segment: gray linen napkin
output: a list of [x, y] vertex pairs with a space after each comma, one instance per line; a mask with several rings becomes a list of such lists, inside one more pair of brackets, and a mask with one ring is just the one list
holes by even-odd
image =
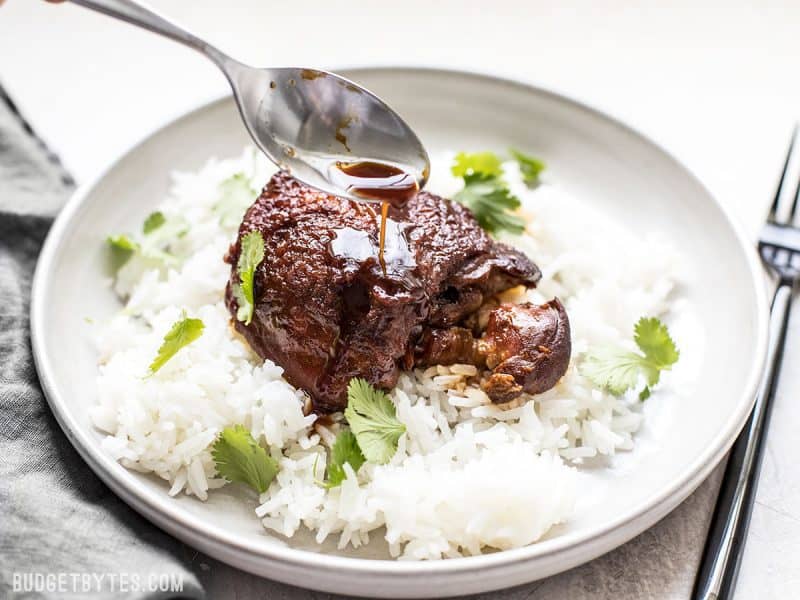
[[[60, 431], [41, 393], [31, 357], [28, 329], [28, 299], [35, 260], [52, 218], [73, 186], [70, 178], [3, 99], [0, 87], [0, 597], [82, 598], [201, 598], [204, 587], [210, 599], [294, 600], [304, 598], [334, 600], [343, 596], [314, 592], [253, 576], [191, 550], [149, 524], [120, 501], [91, 472]], [[472, 596], [471, 600], [591, 600], [609, 598], [624, 600], [688, 598], [719, 485], [721, 466], [685, 503], [651, 529], [611, 553], [567, 572], [514, 589]], [[113, 576], [128, 573], [144, 580], [153, 573], [183, 577], [183, 594], [165, 593], [111, 592], [107, 583], [102, 592], [77, 593], [12, 594], [14, 573], [58, 574], [74, 572]]]
[[[89, 469], [64, 436], [52, 415], [40, 389], [30, 350], [28, 315], [30, 285], [38, 252], [54, 215], [73, 187], [72, 180], [20, 117], [0, 87], [0, 598], [31, 597], [56, 598], [204, 598], [199, 582], [184, 563], [196, 553], [148, 523], [118, 499]], [[181, 593], [168, 590], [181, 587]]]

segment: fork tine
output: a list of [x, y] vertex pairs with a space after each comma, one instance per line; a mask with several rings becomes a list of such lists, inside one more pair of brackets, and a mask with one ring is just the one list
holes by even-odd
[[[798, 132], [798, 124], [794, 125], [787, 154], [774, 199], [769, 211], [768, 220], [773, 223], [777, 222], [777, 214], [779, 209], [780, 201], [786, 177], [793, 153]], [[792, 217], [796, 208], [797, 200], [797, 196], [800, 192], [800, 183], [798, 183], [798, 188], [796, 192], [792, 206]], [[791, 218], [788, 220], [791, 222]]]

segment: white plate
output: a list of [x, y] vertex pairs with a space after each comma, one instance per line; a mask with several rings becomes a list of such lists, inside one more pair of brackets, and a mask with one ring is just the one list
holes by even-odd
[[748, 415], [765, 354], [767, 305], [756, 255], [709, 192], [671, 156], [633, 130], [581, 104], [533, 87], [483, 76], [440, 70], [375, 68], [344, 72], [385, 99], [407, 119], [433, 154], [448, 149], [503, 149], [513, 145], [547, 159], [549, 178], [576, 196], [588, 199], [632, 231], [664, 231], [689, 259], [690, 277], [682, 293], [688, 300], [688, 319], [681, 323], [683, 392], [653, 399], [646, 404], [647, 419], [635, 450], [585, 478], [591, 481], [573, 519], [530, 547], [481, 556], [419, 563], [379, 559], [386, 551], [380, 544], [357, 551], [339, 552], [331, 544], [318, 549], [308, 535], [287, 541], [264, 531], [253, 513], [253, 501], [241, 502], [234, 491], [215, 492], [206, 504], [190, 497], [168, 498], [165, 482], [126, 470], [100, 449], [101, 435], [91, 427], [87, 412], [95, 399], [96, 356], [87, 339], [86, 317], [105, 318], [120, 308], [106, 283], [109, 273], [103, 239], [109, 232], [123, 231], [141, 220], [166, 193], [171, 169], [196, 170], [210, 157], [237, 156], [248, 140], [231, 99], [222, 99], [187, 114], [146, 138], [92, 182], [79, 189], [57, 219], [43, 249], [34, 280], [31, 315], [33, 348], [43, 387], [60, 425], [91, 468], [124, 500], [160, 527], [212, 556], [253, 573], [310, 588], [342, 593], [394, 597], [444, 596], [491, 590], [531, 581], [575, 566], [617, 547], [656, 522], [688, 496], [722, 458]]

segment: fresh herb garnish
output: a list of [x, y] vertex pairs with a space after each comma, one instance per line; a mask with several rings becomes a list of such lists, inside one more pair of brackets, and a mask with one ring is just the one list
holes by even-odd
[[251, 231], [241, 238], [240, 253], [237, 264], [237, 268], [241, 282], [233, 287], [233, 292], [238, 304], [237, 317], [239, 321], [249, 325], [252, 319], [254, 308], [254, 276], [256, 268], [263, 261], [265, 254], [264, 241], [262, 235], [259, 231]]
[[503, 230], [518, 234], [525, 230], [525, 222], [520, 216], [509, 212], [519, 208], [521, 203], [519, 199], [511, 193], [506, 183], [501, 179], [478, 172], [463, 176], [464, 182], [464, 188], [455, 195], [454, 199], [469, 208], [478, 221], [482, 228], [488, 232], [493, 233]]
[[397, 451], [399, 439], [406, 431], [406, 426], [396, 418], [395, 406], [386, 393], [371, 386], [366, 380], [359, 378], [352, 378], [349, 383], [347, 392], [348, 402], [344, 414], [364, 456], [371, 463], [386, 464]]
[[495, 153], [486, 151], [488, 152], [466, 153], [461, 151], [455, 156], [451, 171], [457, 178], [480, 173], [488, 177], [501, 177], [503, 174], [502, 161]]
[[534, 157], [510, 148], [510, 153], [517, 162], [524, 182], [529, 185], [535, 185], [539, 183], [539, 176], [546, 166], [544, 162]]
[[345, 463], [349, 464], [354, 472], [358, 472], [359, 468], [363, 465], [366, 460], [358, 444], [357, 438], [352, 431], [345, 429], [338, 434], [331, 450], [331, 457], [327, 469], [327, 479], [324, 485], [328, 488], [338, 487], [346, 478], [346, 472], [344, 468]]
[[451, 173], [464, 179], [464, 188], [454, 196], [455, 200], [466, 206], [474, 215], [483, 229], [491, 233], [506, 231], [516, 234], [522, 233], [525, 228], [525, 222], [520, 216], [512, 213], [521, 206], [520, 200], [511, 192], [508, 185], [503, 178], [504, 172], [502, 165], [502, 159], [492, 152], [466, 153], [462, 152], [457, 154], [451, 167]]
[[171, 328], [164, 337], [163, 341], [159, 349], [156, 357], [149, 367], [149, 374], [154, 374], [176, 354], [181, 349], [197, 339], [202, 335], [204, 328], [204, 324], [202, 320], [193, 318], [188, 318], [184, 312], [181, 317]]
[[211, 208], [218, 216], [222, 225], [226, 227], [235, 227], [240, 223], [246, 210], [253, 202], [258, 193], [251, 185], [249, 178], [244, 173], [239, 172], [221, 182], [218, 189], [219, 201]]
[[581, 373], [595, 385], [617, 396], [621, 395], [638, 384], [640, 378], [644, 378], [646, 384], [639, 394], [640, 401], [650, 397], [651, 388], [659, 382], [661, 370], [670, 370], [672, 365], [676, 363], [680, 354], [666, 327], [659, 319], [642, 317], [635, 326], [634, 339], [641, 353], [618, 347], [597, 348], [588, 353], [581, 367]]
[[134, 252], [140, 249], [140, 245], [129, 238], [127, 235], [122, 234], [120, 235], [114, 235], [107, 238], [108, 243], [114, 248], [120, 250]]
[[216, 467], [217, 473], [228, 481], [243, 483], [248, 485], [260, 494], [264, 493], [279, 471], [278, 462], [268, 454], [266, 450], [258, 444], [249, 431], [242, 424], [224, 428], [213, 445], [211, 453]]
[[188, 225], [184, 219], [178, 216], [168, 218], [159, 211], [150, 214], [144, 222], [142, 230], [144, 235], [141, 245], [143, 253], [146, 254], [151, 251], [162, 252], [164, 248], [168, 246], [177, 239], [183, 237], [188, 230]]
[[140, 245], [132, 240], [126, 235], [112, 235], [107, 238], [107, 242], [111, 248], [112, 252], [112, 267], [115, 271], [127, 262], [133, 254], [139, 251]]
[[143, 234], [149, 234], [160, 227], [166, 223], [166, 219], [163, 213], [159, 211], [157, 211], [150, 214], [145, 220], [143, 224]]
[[156, 260], [166, 264], [173, 264], [177, 261], [176, 257], [165, 249], [176, 239], [182, 237], [188, 230], [188, 226], [184, 220], [178, 217], [168, 218], [159, 210], [150, 214], [145, 220], [142, 227], [142, 235], [140, 240], [136, 240], [125, 234], [108, 236], [107, 241], [118, 254], [119, 266], [133, 255], [137, 253], [146, 258]]

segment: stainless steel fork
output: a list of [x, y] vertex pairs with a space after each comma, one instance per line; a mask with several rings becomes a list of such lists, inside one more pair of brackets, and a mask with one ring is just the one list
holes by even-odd
[[753, 412], [731, 450], [692, 596], [695, 600], [724, 600], [732, 597], [744, 547], [756, 491], [770, 414], [778, 381], [793, 293], [800, 278], [800, 228], [793, 226], [800, 190], [800, 181], [792, 194], [787, 194], [787, 174], [794, 153], [800, 151], [797, 147], [798, 128], [795, 126], [775, 197], [760, 235], [758, 247], [762, 260], [777, 282], [771, 310], [767, 366], [756, 399]]

